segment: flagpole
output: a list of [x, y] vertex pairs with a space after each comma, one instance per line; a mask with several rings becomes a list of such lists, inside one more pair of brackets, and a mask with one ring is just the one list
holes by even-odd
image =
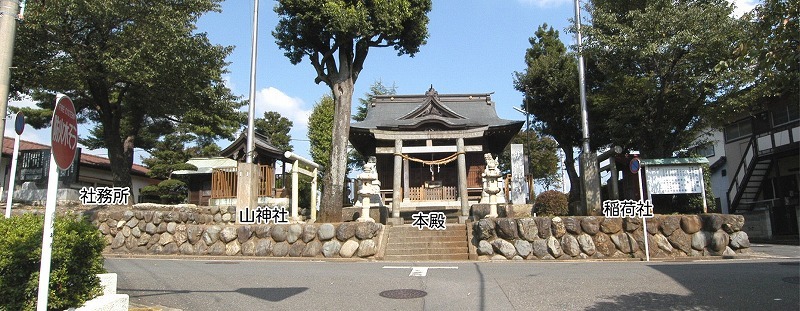
[[255, 155], [254, 146], [254, 129], [255, 107], [256, 85], [256, 74], [257, 52], [258, 17], [259, 0], [254, 0], [254, 11], [253, 18], [252, 39], [251, 60], [250, 77], [249, 102], [248, 124], [247, 129], [247, 144], [246, 163], [253, 163], [254, 153]]

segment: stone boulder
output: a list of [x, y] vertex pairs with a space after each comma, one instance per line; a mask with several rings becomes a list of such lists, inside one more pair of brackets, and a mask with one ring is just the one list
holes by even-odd
[[282, 242], [287, 241], [288, 235], [288, 229], [286, 225], [276, 225], [271, 228], [270, 233], [271, 236], [273, 241], [278, 242]]
[[321, 251], [324, 257], [329, 258], [335, 257], [335, 256], [339, 254], [342, 245], [339, 241], [333, 240], [329, 240], [322, 245], [322, 249]]
[[730, 247], [736, 250], [750, 247], [750, 244], [748, 236], [746, 232], [742, 231], [736, 231], [738, 232], [731, 233], [730, 236]]
[[676, 230], [681, 228], [681, 217], [677, 216], [663, 216], [660, 225], [661, 231], [665, 236], [669, 236]]
[[501, 239], [495, 239], [491, 243], [496, 253], [501, 254], [507, 259], [512, 259], [516, 255], [516, 249], [513, 244], [505, 240]]
[[712, 251], [717, 252], [721, 252], [725, 251], [725, 248], [728, 247], [730, 240], [730, 236], [721, 229], [713, 233], [709, 247]]
[[581, 221], [581, 229], [585, 232], [590, 235], [594, 235], [598, 233], [600, 229], [600, 224], [602, 220], [603, 219], [593, 216], [587, 216], [589, 217], [584, 217]]
[[285, 257], [289, 252], [289, 250], [290, 246], [288, 242], [282, 241], [283, 242], [278, 242], [272, 245], [272, 246], [271, 250], [274, 257]]
[[216, 243], [219, 239], [219, 234], [222, 229], [218, 226], [208, 226], [202, 234], [202, 239], [206, 245], [210, 246]]
[[272, 245], [271, 240], [267, 239], [259, 239], [255, 244], [255, 255], [258, 256], [267, 256], [271, 253]]
[[730, 234], [741, 231], [741, 230], [744, 225], [744, 217], [741, 215], [724, 215], [724, 222], [722, 228], [726, 232]]
[[237, 239], [237, 232], [236, 228], [228, 226], [224, 228], [220, 232], [219, 236], [221, 241], [222, 240], [224, 243], [228, 243], [236, 239]]
[[535, 219], [537, 226], [539, 230], [539, 237], [543, 239], [546, 239], [552, 236], [551, 227], [551, 219], [547, 217], [536, 217]]
[[494, 252], [491, 243], [485, 240], [480, 240], [476, 249], [477, 254], [480, 255], [494, 255]]
[[697, 215], [685, 215], [681, 217], [681, 228], [685, 233], [690, 234], [694, 234], [702, 229], [702, 219]]
[[545, 259], [542, 257], [548, 256], [547, 240], [541, 239], [537, 239], [532, 242], [532, 248], [533, 253], [536, 257], [540, 259]]
[[363, 258], [375, 255], [376, 254], [378, 249], [377, 245], [374, 240], [370, 239], [366, 240], [362, 240], [359, 244], [358, 250], [357, 252], [357, 256]]
[[496, 228], [497, 236], [503, 239], [508, 240], [513, 240], [519, 237], [517, 229], [517, 225], [515, 219], [511, 218], [502, 218], [496, 220]]
[[667, 237], [668, 240], [673, 247], [678, 249], [682, 251], [687, 254], [690, 254], [692, 249], [691, 244], [691, 236], [687, 234], [682, 230], [675, 230], [672, 234]]
[[302, 257], [315, 257], [320, 254], [320, 252], [322, 247], [322, 243], [316, 240], [307, 243], [302, 253]]
[[249, 240], [253, 233], [252, 228], [250, 225], [245, 225], [238, 227], [236, 230], [237, 238], [240, 243], [243, 243]]
[[313, 240], [317, 238], [318, 227], [312, 224], [306, 224], [303, 229], [303, 232], [301, 236], [301, 240], [306, 243], [308, 243]]
[[263, 224], [261, 225], [256, 225], [255, 228], [255, 233], [256, 237], [261, 238], [267, 238], [271, 237], [271, 230], [272, 226], [268, 224]]
[[566, 229], [562, 219], [561, 217], [553, 217], [551, 220], [551, 228], [552, 234], [555, 238], [559, 238], [563, 237], [566, 233]]
[[[351, 223], [341, 223], [336, 231], [336, 237], [338, 240], [343, 242], [348, 240], [355, 235], [356, 227], [357, 224]], [[342, 257], [348, 258], [352, 256], [351, 252], [350, 256], [346, 256], [342, 255]], [[344, 244], [342, 250], [345, 251]]]
[[563, 224], [567, 232], [574, 235], [579, 235], [583, 233], [581, 229], [581, 222], [578, 218], [574, 217], [564, 217], [563, 219], [562, 217]]
[[577, 240], [583, 253], [584, 253], [590, 256], [593, 256], [596, 252], [597, 251], [593, 240], [591, 236], [587, 234], [582, 234], [578, 235]]
[[493, 219], [481, 219], [475, 223], [474, 228], [475, 233], [479, 240], [489, 240], [493, 238], [495, 234], [494, 235], [496, 225]]
[[305, 249], [306, 243], [305, 243], [300, 240], [298, 240], [294, 243], [290, 244], [288, 253], [289, 257], [299, 257], [301, 256], [304, 249]]
[[698, 231], [692, 235], [692, 239], [691, 244], [693, 249], [700, 251], [704, 250], [710, 243], [712, 235], [710, 232], [704, 231]]
[[537, 238], [538, 234], [538, 228], [535, 221], [531, 218], [522, 218], [517, 220], [517, 225], [518, 233], [519, 237], [526, 240], [530, 242]]
[[562, 256], [563, 252], [559, 240], [552, 236], [547, 239], [547, 247], [549, 252], [554, 258], [558, 258]]
[[616, 252], [616, 248], [610, 237], [606, 234], [602, 232], [599, 232], [593, 236], [593, 239], [597, 252], [605, 256], [612, 256]]
[[532, 248], [531, 243], [525, 240], [519, 239], [518, 239], [514, 241], [514, 246], [516, 250], [517, 254], [523, 258], [527, 258], [531, 253], [532, 252]]
[[580, 245], [576, 237], [570, 234], [566, 234], [561, 239], [561, 245], [562, 249], [565, 254], [573, 257], [578, 256], [581, 252]]
[[614, 234], [620, 232], [622, 229], [622, 219], [620, 218], [605, 218], [601, 223], [600, 227], [602, 232], [608, 234]]
[[299, 224], [290, 224], [288, 228], [287, 234], [286, 241], [290, 243], [295, 243], [300, 237], [300, 236], [303, 232], [303, 226]]
[[320, 226], [317, 232], [318, 236], [321, 241], [328, 241], [332, 239], [335, 235], [335, 228], [333, 224], [329, 223], [325, 223], [321, 225]]
[[[353, 240], [347, 240], [342, 246], [339, 253], [341, 257], [346, 258], [351, 258], [359, 248], [359, 243]], [[338, 234], [338, 230], [337, 233], [337, 239], [339, 238]], [[354, 226], [353, 228], [353, 232], [355, 230]]]
[[628, 254], [634, 253], [639, 250], [638, 244], [634, 238], [630, 233], [622, 232], [610, 236], [612, 241], [619, 251]]

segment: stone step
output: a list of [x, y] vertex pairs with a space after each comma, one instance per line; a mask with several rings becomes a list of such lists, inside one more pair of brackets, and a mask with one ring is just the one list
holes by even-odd
[[468, 260], [470, 256], [466, 253], [459, 253], [455, 254], [435, 254], [413, 255], [387, 255], [384, 260], [395, 261], [416, 261], [439, 260]]
[[416, 236], [426, 236], [431, 237], [450, 236], [461, 235], [466, 236], [466, 230], [448, 230], [444, 231], [434, 230], [418, 230], [390, 230], [387, 232], [391, 235]]
[[411, 243], [428, 242], [456, 242], [467, 241], [467, 234], [460, 236], [453, 236], [437, 237], [433, 239], [428, 237], [406, 236], [395, 236], [389, 235], [388, 244], [394, 244], [392, 245], [401, 244]]
[[391, 246], [389, 250], [428, 250], [451, 249], [455, 249], [468, 250], [469, 243], [465, 240], [460, 241], [448, 241], [444, 242], [436, 241], [423, 241], [419, 242], [399, 243], [392, 243], [390, 242], [386, 245]]
[[467, 254], [467, 249], [465, 246], [464, 248], [452, 249], [439, 249], [435, 251], [433, 250], [418, 250], [420, 249], [413, 250], [409, 249], [393, 250], [387, 250], [386, 256], [403, 255], [416, 255], [420, 256], [431, 255], [461, 254]]
[[420, 230], [417, 226], [413, 226], [409, 224], [404, 225], [394, 226], [389, 227], [389, 230], [398, 231], [411, 231], [415, 230], [422, 231], [441, 231], [462, 230], [466, 230], [466, 224], [447, 224], [445, 230], [435, 230], [424, 227]]

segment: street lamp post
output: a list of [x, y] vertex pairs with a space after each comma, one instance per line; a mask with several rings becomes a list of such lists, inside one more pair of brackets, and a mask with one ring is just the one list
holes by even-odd
[[599, 172], [597, 160], [597, 156], [592, 152], [590, 148], [588, 120], [588, 113], [586, 101], [584, 67], [584, 61], [582, 53], [582, 44], [580, 18], [580, 0], [575, 0], [575, 18], [576, 36], [578, 56], [578, 65], [582, 134], [582, 151], [580, 159], [581, 165], [581, 177], [583, 189], [582, 194], [583, 201], [581, 206], [581, 210], [575, 212], [579, 215], [599, 215], [601, 202], [600, 194]]

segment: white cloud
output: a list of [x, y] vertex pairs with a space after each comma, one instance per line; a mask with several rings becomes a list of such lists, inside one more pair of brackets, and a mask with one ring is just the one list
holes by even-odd
[[733, 14], [735, 17], [739, 17], [755, 8], [759, 1], [755, 0], [727, 0], [734, 5], [734, 9]]
[[293, 128], [307, 128], [308, 118], [311, 113], [311, 109], [305, 110], [305, 104], [303, 100], [296, 97], [292, 97], [273, 87], [268, 87], [258, 91], [256, 95], [256, 118], [263, 117], [264, 113], [268, 111], [274, 111], [293, 122]]
[[520, 3], [527, 6], [533, 6], [541, 8], [552, 8], [557, 7], [568, 4], [574, 3], [574, 0], [516, 0]]

